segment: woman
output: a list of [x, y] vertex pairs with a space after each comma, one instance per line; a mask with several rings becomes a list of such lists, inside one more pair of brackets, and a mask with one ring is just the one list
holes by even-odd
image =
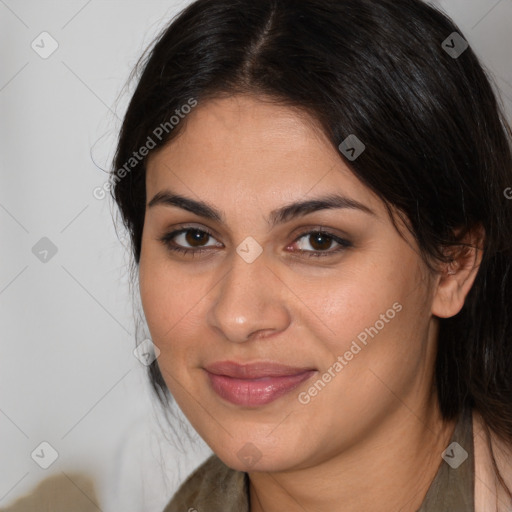
[[171, 395], [214, 453], [180, 488], [165, 511], [417, 511], [512, 511], [511, 279], [512, 205], [506, 192], [512, 184], [511, 133], [485, 72], [459, 30], [444, 14], [417, 0], [196, 0], [181, 13], [163, 33], [143, 63], [143, 71], [123, 122], [112, 175], [113, 195], [130, 236], [145, 317], [159, 357], [149, 366], [153, 386], [164, 405]]

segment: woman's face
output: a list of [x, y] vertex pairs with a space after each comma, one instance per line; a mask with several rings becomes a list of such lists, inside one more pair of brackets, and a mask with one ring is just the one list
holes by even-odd
[[[312, 466], [363, 441], [400, 410], [405, 415], [430, 400], [437, 331], [431, 312], [435, 283], [427, 271], [410, 236], [406, 242], [395, 229], [382, 202], [355, 177], [319, 129], [292, 110], [247, 95], [201, 103], [188, 115], [185, 132], [149, 158], [146, 177], [147, 203], [140, 263], [140, 288], [143, 307], [153, 341], [160, 351], [158, 363], [170, 392], [199, 434], [225, 463], [239, 470], [276, 471]], [[172, 251], [173, 247], [191, 250], [187, 253]], [[187, 227], [187, 231], [164, 237]]]

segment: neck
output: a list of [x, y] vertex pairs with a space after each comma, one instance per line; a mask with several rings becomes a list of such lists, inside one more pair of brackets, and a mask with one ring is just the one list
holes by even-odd
[[432, 396], [429, 402], [421, 408], [421, 413], [414, 412], [401, 404], [380, 424], [373, 430], [371, 436], [349, 450], [339, 453], [319, 464], [304, 469], [273, 473], [263, 472], [250, 473], [250, 512], [273, 512], [314, 510], [318, 512], [359, 512], [366, 509], [375, 512], [388, 512], [395, 509], [404, 512], [416, 512], [421, 505], [442, 461], [440, 455], [447, 447], [455, 429], [456, 420], [446, 422], [442, 420], [436, 397]]

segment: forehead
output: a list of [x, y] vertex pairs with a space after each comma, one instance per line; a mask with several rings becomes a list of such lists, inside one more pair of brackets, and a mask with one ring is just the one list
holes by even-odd
[[228, 98], [211, 100], [199, 105], [187, 116], [184, 128], [178, 136], [148, 158], [146, 181], [148, 196], [170, 186], [177, 193], [189, 194], [193, 193], [214, 203], [245, 199], [245, 201], [275, 199], [279, 202], [337, 191], [376, 207], [382, 202], [368, 188], [359, 181], [342, 159], [338, 151], [326, 137], [318, 122], [297, 109], [277, 104], [252, 96], [235, 96]]

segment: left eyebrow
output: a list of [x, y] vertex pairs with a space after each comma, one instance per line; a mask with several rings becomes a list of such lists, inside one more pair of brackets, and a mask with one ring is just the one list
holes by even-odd
[[330, 209], [349, 209], [358, 210], [371, 215], [376, 216], [375, 212], [367, 206], [360, 202], [342, 195], [335, 194], [304, 201], [292, 203], [271, 212], [270, 216], [268, 221], [272, 227], [278, 224], [286, 222], [294, 218], [307, 215], [316, 211]]
[[[320, 210], [333, 209], [347, 209], [358, 210], [370, 215], [376, 216], [375, 212], [367, 206], [355, 200], [342, 195], [335, 194], [298, 202], [294, 202], [272, 211], [267, 222], [272, 227]], [[202, 201], [198, 201], [164, 190], [156, 194], [148, 204], [148, 209], [157, 205], [172, 206], [177, 207], [188, 211], [202, 217], [222, 223], [224, 218], [223, 213], [207, 203]]]

